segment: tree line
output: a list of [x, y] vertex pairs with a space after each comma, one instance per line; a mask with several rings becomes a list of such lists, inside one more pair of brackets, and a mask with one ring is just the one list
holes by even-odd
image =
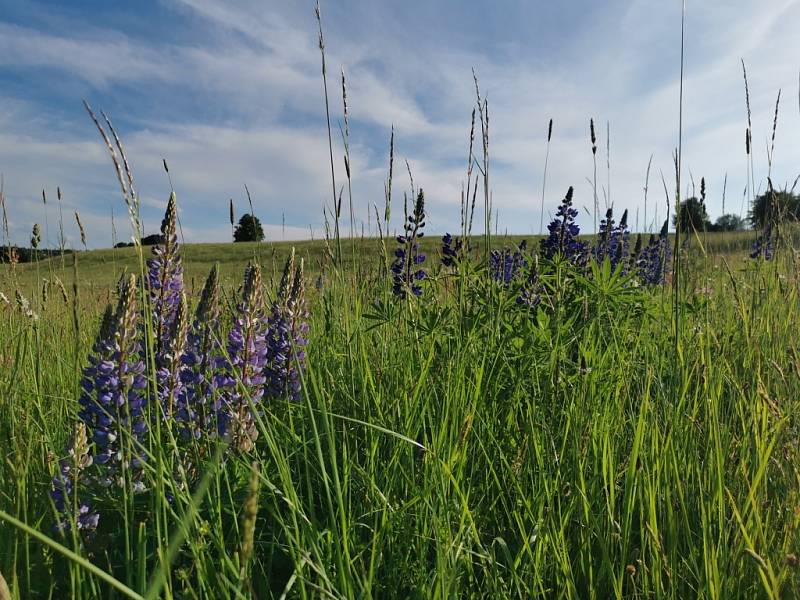
[[705, 203], [702, 198], [691, 197], [681, 202], [679, 213], [673, 216], [672, 221], [673, 225], [682, 232], [702, 231], [715, 232], [737, 231], [745, 229], [748, 224], [755, 229], [762, 229], [769, 223], [774, 223], [800, 220], [800, 196], [788, 190], [768, 191], [756, 197], [750, 210], [746, 220], [735, 214], [725, 214], [719, 217], [712, 223], [707, 213]]

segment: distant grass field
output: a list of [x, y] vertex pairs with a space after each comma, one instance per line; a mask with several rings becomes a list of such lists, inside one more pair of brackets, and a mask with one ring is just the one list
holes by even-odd
[[[186, 244], [182, 246], [185, 259], [185, 275], [190, 291], [198, 291], [213, 264], [219, 263], [223, 284], [227, 286], [239, 285], [246, 263], [256, 260], [263, 268], [266, 277], [273, 282], [279, 277], [285, 260], [294, 248], [298, 257], [304, 259], [306, 271], [313, 278], [331, 265], [332, 242], [316, 241]], [[77, 251], [78, 285], [87, 293], [102, 295], [113, 289], [124, 272], [139, 272], [137, 249], [129, 248]], [[13, 273], [9, 266], [0, 264], [0, 290], [9, 295], [18, 287], [29, 295], [36, 293], [40, 285], [39, 279], [54, 275], [67, 285], [71, 285], [73, 280], [73, 256], [66, 255], [42, 261], [17, 265]], [[756, 234], [750, 231], [729, 233], [708, 233], [693, 237], [690, 241], [693, 248], [705, 249], [710, 255], [727, 257], [736, 263], [749, 249]], [[381, 263], [383, 259], [383, 246], [377, 238], [343, 239], [343, 270], [357, 276], [360, 268], [363, 273]], [[540, 236], [493, 236], [493, 248], [514, 247], [524, 240], [532, 247], [539, 243]], [[421, 241], [422, 249], [436, 259], [440, 251], [440, 236], [429, 236]], [[384, 243], [391, 261], [394, 246], [391, 241]], [[150, 248], [144, 247], [144, 255], [149, 256]], [[643, 234], [645, 244], [650, 234]], [[593, 236], [584, 236], [590, 242]]]

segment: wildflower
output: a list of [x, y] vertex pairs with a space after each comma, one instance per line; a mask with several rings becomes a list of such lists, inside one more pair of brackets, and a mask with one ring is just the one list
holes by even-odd
[[613, 217], [613, 209], [609, 208], [606, 214], [606, 218], [602, 220], [600, 225], [598, 242], [593, 251], [596, 262], [601, 262], [607, 258], [609, 259], [612, 271], [621, 265], [624, 272], [626, 266], [625, 264], [629, 251], [629, 242], [630, 232], [628, 231], [627, 222], [628, 210], [624, 212], [619, 224], [615, 224]]
[[544, 289], [539, 279], [538, 271], [535, 264], [530, 267], [527, 278], [520, 289], [516, 301], [519, 306], [530, 308], [534, 308], [540, 304], [542, 299], [541, 295]]
[[647, 246], [642, 250], [636, 263], [638, 275], [642, 283], [649, 285], [660, 285], [664, 283], [666, 279], [667, 266], [669, 262], [670, 254], [670, 248], [668, 242], [668, 221], [665, 221], [658, 236], [651, 236], [650, 240]]
[[642, 250], [642, 244], [643, 242], [641, 233], [638, 233], [636, 239], [633, 251], [630, 257], [630, 263], [634, 265], [636, 264], [641, 254]]
[[[121, 468], [133, 467], [137, 472], [143, 460], [139, 447], [147, 431], [147, 425], [145, 412], [147, 401], [145, 393], [146, 383], [140, 345], [137, 338], [136, 280], [134, 274], [122, 281], [117, 309], [113, 314], [109, 306], [106, 310], [100, 332], [82, 377], [79, 418], [85, 425], [94, 443], [93, 462], [105, 473], [101, 479], [109, 486], [116, 478]], [[139, 479], [133, 483], [136, 490], [142, 486]], [[133, 476], [138, 479], [141, 473], [136, 472]]]
[[148, 274], [147, 287], [151, 304], [156, 357], [163, 353], [168, 345], [173, 323], [178, 307], [183, 289], [183, 272], [177, 237], [177, 210], [175, 193], [172, 193], [169, 198], [164, 218], [161, 225], [162, 243], [154, 246], [152, 250], [153, 257], [147, 260]]
[[95, 530], [99, 521], [99, 514], [92, 511], [89, 502], [80, 502], [78, 491], [79, 484], [83, 483], [83, 472], [92, 465], [93, 459], [89, 451], [89, 446], [85, 424], [79, 421], [75, 428], [75, 432], [68, 449], [68, 457], [59, 460], [59, 469], [53, 480], [50, 494], [56, 509], [63, 517], [56, 525], [56, 529], [61, 532], [69, 531], [74, 521], [78, 530], [89, 532]]
[[241, 302], [237, 306], [232, 330], [228, 336], [227, 359], [224, 363], [224, 372], [216, 376], [216, 387], [225, 388], [222, 408], [218, 425], [221, 433], [228, 436], [235, 448], [242, 452], [251, 450], [258, 434], [252, 409], [258, 405], [264, 393], [264, 385], [266, 381], [264, 374], [267, 353], [261, 271], [259, 264], [250, 264], [246, 269]]
[[305, 308], [303, 266], [302, 260], [295, 268], [294, 259], [294, 251], [286, 263], [277, 296], [267, 320], [267, 357], [265, 371], [267, 396], [275, 398], [284, 396], [295, 402], [300, 398], [301, 384], [300, 372], [304, 368], [305, 354], [303, 349], [307, 342], [306, 338], [308, 327], [306, 320], [307, 314]]
[[182, 382], [181, 372], [183, 367], [182, 358], [186, 348], [188, 325], [188, 307], [185, 294], [181, 292], [175, 316], [165, 345], [157, 356], [156, 367], [157, 365], [156, 378], [158, 395], [166, 417], [172, 418], [176, 402], [181, 392]]
[[183, 290], [183, 273], [177, 238], [177, 209], [175, 193], [171, 193], [161, 226], [161, 243], [154, 246], [152, 252], [154, 256], [147, 261], [148, 271], [147, 288], [151, 305], [156, 373], [157, 393], [163, 413], [168, 419], [173, 416], [176, 400], [180, 395], [182, 382], [180, 377], [181, 357], [185, 348], [188, 325], [188, 310]]
[[442, 248], [441, 252], [442, 256], [441, 261], [443, 266], [448, 267], [456, 267], [463, 258], [463, 255], [465, 250], [463, 240], [459, 238], [453, 237], [450, 233], [446, 233], [442, 238]]
[[575, 221], [578, 211], [572, 207], [573, 189], [571, 186], [558, 209], [555, 217], [548, 226], [549, 236], [540, 242], [541, 251], [544, 257], [551, 258], [558, 254], [576, 263], [580, 263], [583, 259], [586, 252], [586, 244], [577, 240], [580, 230]]
[[521, 270], [527, 268], [527, 260], [524, 254], [528, 243], [524, 240], [513, 253], [511, 249], [495, 250], [491, 251], [489, 259], [489, 273], [492, 279], [507, 288], [512, 280], [516, 278]]
[[765, 258], [763, 260], [771, 260], [774, 255], [774, 243], [772, 225], [771, 223], [767, 223], [763, 231], [752, 244], [752, 250], [750, 256], [753, 259]]
[[424, 193], [420, 188], [414, 206], [413, 213], [407, 217], [404, 227], [404, 234], [397, 236], [398, 247], [395, 251], [395, 259], [392, 264], [391, 269], [393, 281], [393, 293], [399, 298], [406, 298], [409, 291], [415, 296], [419, 296], [423, 293], [420, 282], [426, 278], [426, 272], [421, 266], [426, 258], [425, 254], [419, 251], [419, 245], [418, 240], [424, 236], [422, 230], [425, 224]]
[[214, 431], [214, 416], [219, 406], [215, 404], [216, 387], [214, 377], [220, 350], [218, 334], [220, 310], [219, 301], [219, 268], [215, 263], [204, 285], [192, 325], [187, 337], [186, 348], [182, 356], [183, 367], [180, 372], [181, 387], [177, 397], [176, 419], [182, 434], [186, 437], [199, 439], [204, 433], [208, 434]]

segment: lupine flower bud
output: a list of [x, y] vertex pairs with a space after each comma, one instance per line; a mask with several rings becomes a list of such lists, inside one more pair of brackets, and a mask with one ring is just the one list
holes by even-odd
[[302, 260], [295, 268], [294, 259], [294, 251], [287, 260], [276, 300], [272, 307], [267, 323], [267, 358], [265, 372], [268, 395], [273, 398], [286, 397], [293, 401], [299, 400], [301, 389], [301, 380], [300, 373], [304, 367], [306, 338], [308, 329], [305, 305], [305, 289]]
[[639, 278], [645, 285], [660, 285], [664, 283], [666, 279], [667, 266], [669, 262], [670, 254], [670, 249], [668, 241], [668, 221], [665, 222], [658, 237], [652, 236], [647, 246], [642, 250], [636, 263]]
[[228, 338], [228, 360], [224, 361], [223, 372], [216, 376], [215, 383], [219, 388], [225, 388], [219, 426], [220, 432], [229, 436], [234, 448], [244, 453], [251, 449], [258, 433], [255, 427], [251, 406], [258, 406], [264, 393], [265, 377], [263, 373], [266, 361], [265, 321], [264, 316], [261, 271], [259, 264], [249, 264], [246, 270], [241, 302], [237, 306], [233, 326]]
[[177, 209], [175, 193], [171, 193], [164, 218], [161, 225], [162, 243], [152, 247], [153, 258], [147, 259], [148, 277], [147, 286], [152, 308], [153, 330], [155, 341], [155, 351], [157, 355], [163, 352], [168, 344], [172, 326], [183, 289], [183, 272], [177, 237]]
[[393, 283], [393, 292], [397, 298], [407, 298], [409, 290], [414, 296], [419, 296], [423, 293], [420, 282], [428, 276], [421, 266], [426, 258], [425, 254], [419, 251], [419, 245], [418, 240], [424, 236], [422, 230], [425, 226], [424, 197], [423, 189], [420, 189], [414, 205], [413, 213], [407, 217], [404, 227], [404, 234], [397, 236], [398, 247], [395, 251], [395, 259], [392, 264], [391, 268]]

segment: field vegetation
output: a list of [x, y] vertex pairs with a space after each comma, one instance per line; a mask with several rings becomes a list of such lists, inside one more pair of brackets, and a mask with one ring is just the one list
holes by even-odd
[[[144, 248], [133, 176], [114, 127], [87, 107], [111, 155], [136, 242], [133, 247], [62, 253], [0, 268], [0, 598], [610, 598], [791, 598], [800, 595], [800, 262], [796, 225], [771, 186], [755, 231], [712, 232], [694, 218], [669, 234], [670, 216], [681, 206], [680, 153], [676, 153], [675, 193], [665, 221], [646, 233], [631, 232], [628, 217], [594, 199], [596, 229], [580, 234], [570, 187], [543, 236], [493, 236], [487, 105], [477, 81], [459, 231], [426, 237], [426, 196], [412, 181], [401, 202], [391, 155], [383, 206], [366, 238], [345, 238], [350, 177], [325, 210], [324, 239], [294, 243], [183, 244], [179, 227], [180, 197], [168, 195], [158, 245]], [[532, 202], [531, 222], [544, 218], [543, 203]], [[346, 103], [342, 136], [348, 149]]]

